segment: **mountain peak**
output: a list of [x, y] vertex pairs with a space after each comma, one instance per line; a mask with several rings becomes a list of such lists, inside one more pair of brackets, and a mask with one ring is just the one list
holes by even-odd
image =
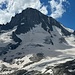
[[39, 13], [40, 12], [36, 9], [30, 8], [26, 8], [26, 9], [22, 11], [22, 14], [30, 15], [34, 14], [35, 15]]
[[28, 31], [34, 27], [35, 27], [36, 24], [38, 24], [42, 23], [42, 28], [47, 31], [47, 27], [49, 27], [49, 32], [52, 31], [53, 31], [52, 25], [53, 26], [55, 26], [61, 29], [62, 32], [65, 36], [70, 35], [72, 34], [61, 25], [61, 24], [51, 17], [47, 16], [43, 14], [39, 11], [37, 9], [29, 8], [28, 8], [24, 10], [20, 13], [15, 15], [15, 17], [12, 17], [11, 21], [5, 25], [4, 26], [0, 26], [1, 30], [8, 30], [14, 28], [16, 25], [17, 27], [16, 33], [18, 34], [23, 33], [24, 33]]
[[26, 10], [22, 10], [25, 11], [39, 11], [37, 9], [29, 8], [24, 9]]

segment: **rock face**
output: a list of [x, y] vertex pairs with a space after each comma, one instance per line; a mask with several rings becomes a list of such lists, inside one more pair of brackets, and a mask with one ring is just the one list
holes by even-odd
[[[47, 69], [43, 74], [41, 71], [34, 70], [30, 71], [24, 70], [20, 70], [13, 73], [10, 75], [75, 75], [75, 60], [71, 61], [69, 61], [65, 63], [57, 65], [58, 66], [51, 66], [53, 67], [47, 66], [46, 70]], [[52, 70], [52, 72], [47, 71], [49, 70]]]
[[[75, 31], [71, 30], [70, 30], [66, 28], [61, 24], [57, 21], [51, 17], [45, 15], [38, 11], [38, 10], [30, 8], [26, 8], [28, 9], [22, 11], [21, 13], [17, 14], [13, 17], [12, 18], [10, 22], [5, 25], [0, 25], [0, 65], [1, 67], [3, 63], [4, 64], [2, 69], [0, 66], [1, 72], [0, 70], [0, 75], [74, 75], [74, 60], [72, 61], [61, 64], [60, 63], [56, 66], [57, 65], [53, 66], [49, 66], [51, 62], [51, 65], [52, 65], [53, 62], [55, 65], [58, 60], [61, 62], [61, 60], [66, 61], [67, 59], [68, 58], [74, 56], [74, 54], [72, 55], [70, 54], [75, 52], [73, 51], [75, 50], [71, 48], [75, 48]], [[72, 52], [69, 50], [72, 49]], [[4, 66], [5, 64], [6, 66], [6, 67]], [[40, 68], [40, 72], [39, 70]], [[67, 50], [69, 51], [66, 51]]]
[[75, 36], [75, 31], [73, 33]]
[[61, 26], [59, 22], [58, 22], [54, 19], [51, 17], [49, 17], [43, 14], [37, 10], [31, 8], [27, 8], [27, 9], [22, 11], [22, 13], [18, 14], [14, 17], [11, 19], [10, 23], [8, 23], [5, 25], [0, 26], [1, 28], [1, 30], [8, 30], [14, 28], [14, 26], [17, 26], [17, 30], [14, 32], [17, 34], [26, 33], [27, 32], [34, 27], [35, 27], [35, 24], [39, 24], [42, 23], [42, 28], [45, 28], [43, 29], [47, 31], [47, 27], [49, 27], [50, 30], [47, 32], [53, 31], [52, 25], [53, 27], [53, 25], [56, 26], [61, 29], [62, 32], [65, 36], [70, 35], [72, 34], [69, 32]]
[[75, 73], [75, 60], [71, 61], [69, 61], [65, 63], [61, 64], [57, 65], [59, 66], [54, 67], [54, 75], [74, 75]]
[[42, 53], [38, 53], [34, 55], [32, 56], [34, 57], [30, 57], [30, 60], [34, 62], [37, 62], [43, 59], [44, 58], [44, 54]]

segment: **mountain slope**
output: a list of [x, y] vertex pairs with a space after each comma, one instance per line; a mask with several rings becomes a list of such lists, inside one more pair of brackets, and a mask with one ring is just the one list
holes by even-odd
[[41, 70], [41, 72], [45, 72], [45, 68], [49, 65], [49, 66], [61, 63], [62, 62], [66, 62], [66, 61], [74, 59], [75, 39], [75, 31], [64, 27], [64, 26], [51, 17], [49, 17], [43, 14], [37, 10], [36, 9], [28, 8], [27, 9], [22, 11], [22, 13], [15, 15], [16, 16], [12, 18], [10, 22], [5, 25], [0, 25], [0, 38], [0, 64], [1, 68], [0, 72], [1, 72], [0, 74], [4, 74], [6, 73], [8, 75], [8, 73], [11, 73], [15, 71], [23, 69], [28, 70]]

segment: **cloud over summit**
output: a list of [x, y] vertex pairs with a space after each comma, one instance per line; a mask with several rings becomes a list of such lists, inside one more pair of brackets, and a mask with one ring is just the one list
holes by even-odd
[[[43, 5], [40, 0], [0, 0], [0, 7], [3, 8], [1, 7], [5, 8], [1, 5], [4, 4], [5, 4], [6, 1], [6, 3], [5, 7], [6, 7], [4, 10], [0, 9], [0, 24], [3, 24], [4, 22], [4, 24], [8, 22], [10, 22], [12, 16], [15, 16], [16, 12], [17, 13], [23, 12], [21, 11], [29, 7], [34, 8], [40, 11], [46, 15], [48, 14], [47, 6]], [[49, 1], [51, 8], [51, 12], [52, 12], [51, 16], [54, 18], [58, 18], [62, 16], [62, 15], [65, 11], [63, 7], [64, 7], [62, 3], [67, 1], [65, 0], [51, 0]], [[58, 1], [59, 1], [59, 2], [58, 3]]]
[[47, 8], [46, 6], [42, 5], [43, 4], [39, 1], [41, 0], [0, 0], [0, 4], [6, 3], [5, 2], [5, 1], [9, 4], [5, 5], [8, 7], [4, 10], [0, 9], [0, 24], [6, 23], [10, 21], [12, 16], [13, 16], [17, 13], [19, 13], [23, 10], [29, 7], [34, 8], [40, 11], [45, 14], [47, 14], [48, 13]]
[[54, 18], [58, 18], [62, 17], [62, 16], [66, 11], [65, 7], [64, 9], [64, 4], [62, 3], [67, 3], [67, 0], [53, 0], [49, 1], [51, 8], [51, 15], [50, 16]]

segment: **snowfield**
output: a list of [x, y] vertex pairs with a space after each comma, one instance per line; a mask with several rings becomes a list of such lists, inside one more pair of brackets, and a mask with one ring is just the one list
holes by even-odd
[[[22, 40], [21, 44], [17, 48], [13, 50], [9, 50], [7, 54], [0, 56], [0, 75], [3, 75], [14, 72], [14, 71], [24, 69], [29, 71], [32, 70], [37, 70], [42, 72], [43, 74], [46, 70], [47, 65], [48, 66], [52, 66], [57, 65], [61, 63], [65, 63], [67, 61], [73, 60], [75, 57], [75, 36], [73, 35], [66, 37], [67, 36], [62, 36], [61, 29], [57, 28], [59, 27], [53, 26], [53, 30], [55, 30], [50, 33], [52, 34], [50, 34], [41, 27], [41, 23], [38, 25], [34, 25], [37, 27], [35, 27], [28, 32], [24, 34], [17, 35], [17, 37], [21, 39]], [[13, 39], [9, 39], [11, 38], [11, 34], [13, 30], [12, 31], [4, 33], [1, 36], [0, 34], [1, 39], [0, 37], [0, 45], [1, 43], [4, 47], [6, 42], [7, 45], [8, 43], [9, 42]], [[46, 73], [48, 72], [49, 74], [49, 72], [52, 73], [52, 69], [49, 69]], [[2, 61], [4, 60], [8, 61], [6, 62]], [[1, 41], [3, 41], [3, 45], [1, 42]], [[3, 72], [2, 70], [5, 68], [5, 69]], [[39, 55], [36, 54], [39, 53]], [[24, 24], [23, 22], [22, 24]], [[14, 41], [13, 43], [15, 43]]]

